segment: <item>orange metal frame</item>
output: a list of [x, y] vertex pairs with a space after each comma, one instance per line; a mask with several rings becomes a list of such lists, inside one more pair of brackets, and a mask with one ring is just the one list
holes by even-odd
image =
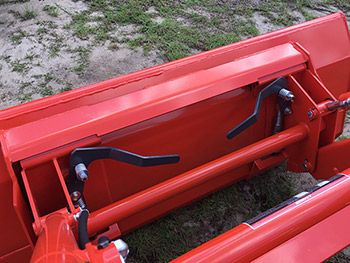
[[[96, 262], [117, 262], [122, 260], [116, 247], [111, 245], [99, 250], [96, 245], [97, 238], [102, 235], [115, 239], [167, 213], [237, 181], [260, 173], [287, 160], [289, 170], [297, 172], [308, 171], [318, 179], [327, 179], [341, 172], [344, 176], [253, 223], [245, 223], [178, 258], [173, 262], [269, 262], [288, 257], [292, 262], [305, 261], [322, 261], [350, 244], [349, 226], [344, 218], [349, 216], [350, 193], [349, 189], [350, 161], [346, 155], [350, 150], [350, 140], [334, 142], [343, 130], [346, 108], [330, 109], [329, 103], [350, 98], [350, 38], [345, 17], [341, 12], [322, 18], [162, 65], [4, 110], [0, 112], [0, 210], [1, 236], [0, 262], [32, 261], [37, 262], [87, 261]], [[145, 155], [179, 154], [181, 162], [157, 167], [137, 167], [108, 160], [95, 161], [89, 168], [89, 179], [85, 186], [84, 195], [89, 207], [88, 229], [91, 240], [84, 249], [79, 249], [77, 243], [77, 216], [80, 210], [73, 205], [65, 181], [69, 171], [69, 155], [76, 147], [110, 146]], [[271, 96], [263, 104], [258, 122], [231, 140], [226, 139], [226, 132], [249, 116], [254, 107], [258, 92], [281, 75], [288, 80], [288, 89], [296, 96], [291, 106], [292, 113], [285, 116], [283, 131], [273, 135], [273, 128], [276, 117], [276, 96]]]

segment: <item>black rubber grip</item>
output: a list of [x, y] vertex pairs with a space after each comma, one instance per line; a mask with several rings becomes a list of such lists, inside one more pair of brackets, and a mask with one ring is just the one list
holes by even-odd
[[88, 218], [89, 214], [88, 210], [85, 209], [81, 211], [81, 212], [78, 219], [78, 242], [79, 248], [83, 250], [88, 242], [90, 242], [88, 235], [87, 226]]

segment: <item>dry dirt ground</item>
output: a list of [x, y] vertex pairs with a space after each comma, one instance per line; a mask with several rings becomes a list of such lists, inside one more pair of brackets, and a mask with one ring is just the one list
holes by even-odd
[[[325, 0], [267, 1], [253, 0], [239, 1], [235, 0], [131, 1], [76, 1], [66, 0], [22, 1], [0, 0], [0, 108], [4, 108], [85, 85], [206, 50], [307, 20], [341, 10], [350, 18], [350, 0], [329, 1]], [[314, 184], [315, 180], [308, 174], [291, 174], [281, 167], [266, 174], [245, 182], [241, 182], [201, 201], [179, 210], [125, 237], [131, 248], [130, 262], [165, 262], [218, 235]], [[350, 251], [345, 250], [329, 261], [336, 262], [350, 262]], [[350, 133], [350, 125], [346, 126], [346, 134]]]

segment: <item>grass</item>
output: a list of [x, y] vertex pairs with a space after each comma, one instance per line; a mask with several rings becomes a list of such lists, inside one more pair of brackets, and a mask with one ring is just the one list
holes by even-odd
[[26, 73], [30, 68], [28, 63], [24, 62], [26, 63], [21, 62], [21, 60], [16, 60], [11, 62], [12, 70], [14, 72], [22, 73]]
[[43, 9], [47, 14], [53, 17], [58, 17], [59, 15], [59, 10], [57, 6], [53, 5], [45, 5]]
[[347, 135], [341, 134], [341, 135], [337, 137], [336, 141], [340, 141], [349, 139], [349, 136]]
[[[135, 0], [126, 2], [121, 5], [114, 5], [109, 4], [105, 1], [91, 1], [91, 10], [86, 10], [73, 16], [73, 20], [70, 26], [77, 36], [83, 39], [88, 39], [92, 37], [98, 42], [111, 40], [109, 33], [117, 29], [118, 25], [123, 24], [132, 24], [138, 26], [138, 32], [142, 36], [126, 41], [130, 47], [143, 47], [146, 53], [152, 49], [158, 49], [166, 60], [174, 60], [188, 55], [197, 50], [207, 50], [222, 45], [234, 42], [244, 37], [256, 35], [259, 33], [255, 26], [250, 19], [245, 19], [241, 21], [232, 21], [232, 27], [225, 32], [219, 20], [213, 22], [207, 17], [195, 12], [188, 12], [183, 8], [196, 4], [187, 2], [183, 4], [152, 1], [139, 1]], [[92, 27], [90, 22], [97, 22], [97, 19], [90, 14], [95, 11], [102, 11], [103, 17], [98, 19], [98, 26]], [[185, 20], [191, 21], [191, 26], [178, 21], [177, 16], [183, 16]], [[157, 8], [157, 13], [153, 14], [147, 11], [150, 7], [155, 5]], [[156, 20], [157, 17], [162, 17], [161, 22]], [[218, 37], [214, 36], [218, 33]]]
[[142, 42], [138, 43], [141, 45], [147, 50], [151, 49], [153, 46], [157, 46], [163, 53], [168, 60], [173, 60], [184, 57], [190, 53], [191, 49], [199, 48], [200, 45], [202, 45], [202, 40], [200, 32], [198, 30], [188, 27], [182, 25], [175, 20], [170, 18], [168, 18], [159, 24], [151, 22], [140, 31], [145, 35]]
[[[33, 95], [38, 95], [38, 94], [42, 97], [49, 96], [54, 94], [58, 92], [62, 92], [67, 91], [72, 89], [72, 84], [58, 79], [51, 73], [44, 74], [33, 75], [34, 80], [21, 82], [19, 86], [19, 91], [17, 95], [19, 101], [22, 103], [32, 100]], [[61, 88], [55, 91], [52, 87], [52, 82], [63, 86]], [[30, 54], [28, 60], [33, 56]], [[34, 55], [33, 59], [36, 57]]]
[[22, 21], [30, 20], [35, 18], [36, 16], [37, 18], [37, 13], [33, 10], [27, 8], [22, 12], [11, 10], [9, 10], [9, 13], [13, 14], [14, 16]]
[[[298, 0], [288, 1], [284, 0], [270, 1], [263, 1], [259, 4], [252, 2], [244, 3], [233, 1], [224, 2], [217, 0], [209, 0], [199, 1], [195, 0], [175, 1], [170, 2], [149, 0], [144, 1], [138, 0], [125, 1], [117, 5], [115, 1], [100, 0], [90, 1], [90, 8], [74, 15], [70, 27], [80, 39], [92, 39], [97, 42], [116, 41], [111, 37], [111, 33], [116, 31], [120, 25], [127, 24], [136, 25], [139, 36], [135, 38], [121, 38], [120, 43], [126, 42], [131, 48], [142, 47], [146, 53], [150, 50], [158, 50], [166, 60], [173, 60], [181, 58], [200, 50], [207, 50], [234, 42], [247, 37], [258, 35], [259, 31], [256, 27], [253, 17], [254, 12], [261, 12], [274, 24], [278, 26], [288, 26], [298, 22], [293, 12], [297, 12], [307, 20], [315, 18], [308, 10], [316, 7], [314, 1], [308, 0]], [[347, 1], [336, 1], [336, 5], [347, 6]], [[97, 11], [101, 13], [103, 17], [97, 17], [90, 14]], [[98, 26], [90, 26], [93, 21]], [[148, 12], [152, 6], [154, 12]], [[326, 4], [321, 2], [321, 6]]]
[[88, 65], [89, 61], [90, 49], [85, 47], [79, 47], [73, 50], [74, 53], [75, 51], [76, 57], [76, 65], [73, 69], [76, 73], [80, 75], [83, 74], [84, 71]]
[[52, 87], [49, 85], [44, 85], [46, 86], [41, 86], [40, 93], [41, 96], [46, 97], [44, 96], [49, 96], [54, 94]]
[[350, 8], [350, 1], [348, 0], [324, 0], [322, 1], [324, 5], [333, 5], [343, 10], [349, 10]]
[[33, 88], [33, 83], [31, 82], [25, 81], [27, 82], [21, 82], [19, 87], [19, 91], [18, 98], [21, 103], [23, 103], [32, 100]]
[[38, 35], [43, 35], [48, 33], [48, 32], [47, 28], [46, 28], [42, 26], [38, 28], [37, 31]]
[[49, 48], [48, 49], [49, 57], [52, 58], [56, 57], [58, 56], [61, 49], [64, 45], [64, 38], [56, 34], [52, 34], [53, 38], [50, 42]]
[[22, 43], [22, 39], [26, 37], [27, 35], [27, 33], [26, 32], [22, 30], [19, 30], [15, 32], [11, 35], [10, 39], [12, 43], [12, 44], [17, 45], [21, 43]]
[[21, 103], [27, 102], [32, 100], [32, 95], [27, 93], [20, 93], [18, 98]]
[[87, 22], [89, 22], [89, 17], [87, 12], [81, 12], [73, 17], [73, 20], [71, 24], [71, 27], [77, 36], [82, 39], [87, 39], [89, 35], [93, 33], [92, 28], [87, 25]]
[[238, 183], [186, 207], [177, 210], [165, 217], [131, 233], [123, 238], [128, 244], [131, 249], [130, 256], [127, 262], [167, 262], [234, 227], [239, 224], [257, 215], [260, 211], [264, 211], [287, 199], [297, 193], [291, 186], [291, 178], [282, 174], [283, 169], [279, 168], [268, 173], [254, 178], [248, 181]]
[[65, 86], [59, 89], [59, 92], [62, 93], [63, 92], [72, 90], [72, 89], [71, 85], [66, 85], [68, 86]]
[[22, 15], [21, 13], [21, 19], [23, 20], [27, 20], [34, 19], [37, 15], [37, 13], [36, 12], [32, 10], [26, 9]]
[[211, 49], [229, 44], [240, 40], [240, 37], [235, 33], [229, 33], [225, 34], [212, 34], [207, 38], [206, 47], [207, 49]]

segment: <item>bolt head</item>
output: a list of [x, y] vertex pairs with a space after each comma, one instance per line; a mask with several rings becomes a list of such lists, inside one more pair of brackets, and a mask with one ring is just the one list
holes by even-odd
[[292, 114], [292, 110], [288, 107], [286, 107], [284, 111], [285, 116], [286, 115], [288, 115]]
[[83, 182], [85, 182], [88, 178], [88, 173], [85, 171], [79, 171], [79, 173], [77, 175], [78, 179]]
[[314, 116], [314, 114], [312, 110], [310, 110], [310, 112], [309, 110], [307, 114], [309, 119], [312, 119]]
[[293, 101], [294, 97], [294, 94], [290, 91], [286, 89], [282, 88], [279, 92], [278, 95], [282, 98], [287, 101]]
[[78, 201], [81, 196], [81, 193], [78, 191], [74, 191], [71, 195], [72, 202], [73, 201], [75, 202]]
[[76, 172], [77, 179], [83, 182], [85, 182], [88, 178], [88, 171], [85, 165], [86, 164], [80, 163], [76, 165], [74, 169], [75, 169], [75, 174]]
[[288, 94], [287, 92], [286, 98], [288, 101], [292, 101], [294, 98], [295, 96], [291, 93], [293, 92], [289, 92]]

